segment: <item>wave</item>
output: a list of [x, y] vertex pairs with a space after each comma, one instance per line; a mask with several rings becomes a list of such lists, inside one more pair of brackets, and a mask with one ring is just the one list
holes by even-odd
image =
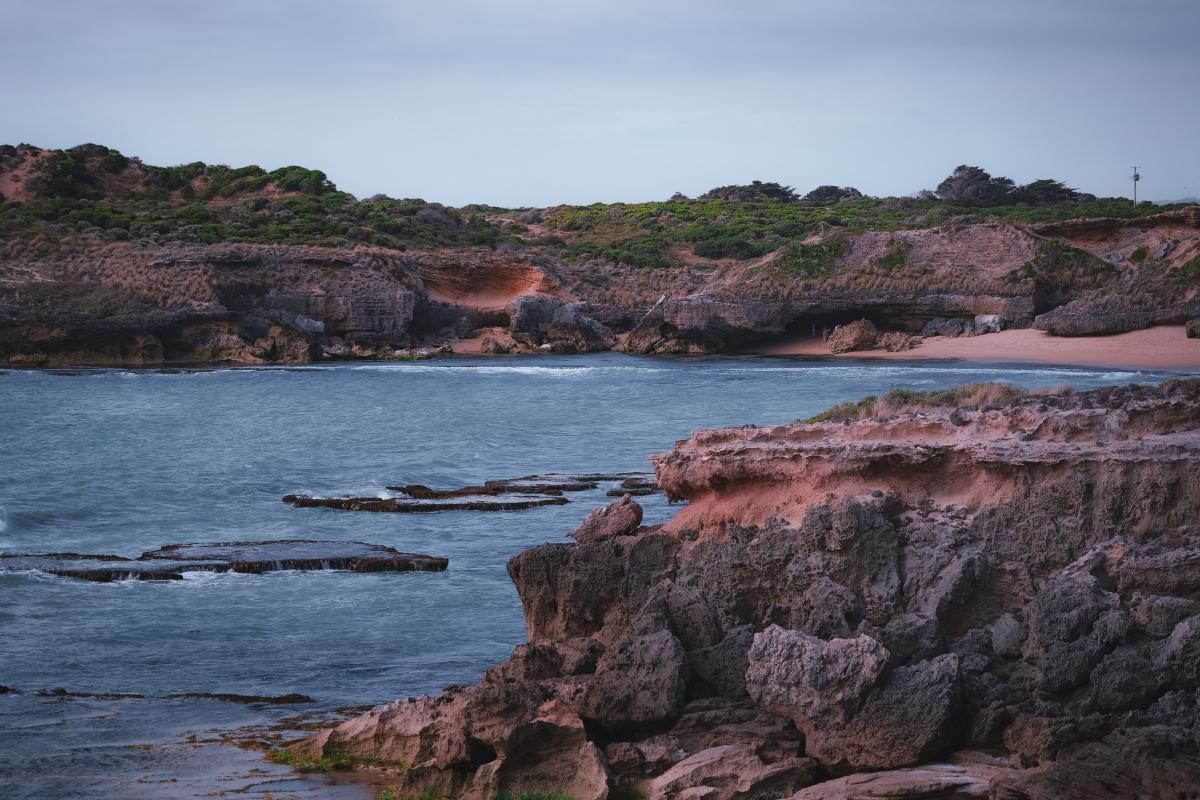
[[[653, 363], [614, 363], [614, 356], [601, 357], [601, 363], [543, 364], [517, 363], [486, 363], [437, 360], [428, 362], [346, 362], [331, 364], [238, 366], [189, 369], [159, 369], [91, 368], [44, 371], [21, 370], [4, 372], [4, 379], [19, 375], [35, 377], [74, 377], [129, 380], [141, 378], [170, 379], [256, 375], [264, 373], [315, 373], [347, 371], [363, 374], [406, 374], [463, 376], [519, 376], [549, 379], [582, 379], [624, 376], [631, 377], [698, 372], [723, 378], [768, 376], [896, 379], [912, 386], [959, 375], [963, 380], [1019, 380], [1030, 383], [1070, 383], [1078, 381], [1106, 383], [1157, 382], [1178, 373], [1167, 370], [1119, 369], [1064, 365], [1041, 365], [1014, 363], [974, 364], [959, 362], [837, 362], [800, 360], [783, 363], [739, 356], [717, 356]], [[593, 361], [589, 356], [573, 356], [569, 359]]]
[[666, 367], [623, 366], [605, 365], [571, 366], [501, 365], [483, 364], [372, 364], [350, 366], [351, 371], [385, 372], [452, 373], [470, 374], [533, 375], [552, 377], [560, 376], [577, 377], [599, 374], [626, 373], [653, 373], [672, 372], [676, 370]]

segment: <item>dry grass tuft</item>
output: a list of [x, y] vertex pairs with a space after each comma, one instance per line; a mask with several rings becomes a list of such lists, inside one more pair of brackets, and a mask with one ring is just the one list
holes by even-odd
[[1025, 395], [1026, 391], [1010, 385], [994, 382], [985, 382], [965, 385], [953, 388], [926, 392], [903, 389], [892, 389], [881, 398], [870, 394], [858, 401], [840, 404], [801, 422], [809, 423], [835, 421], [847, 421], [895, 416], [902, 413], [914, 413], [951, 408], [969, 407], [982, 408], [1005, 405]]

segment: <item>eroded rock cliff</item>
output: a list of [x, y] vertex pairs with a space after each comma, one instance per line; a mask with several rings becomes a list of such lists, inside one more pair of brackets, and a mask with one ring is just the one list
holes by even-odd
[[[765, 796], [1073, 798], [1170, 797], [1200, 784], [1200, 602], [1200, 380], [1019, 398], [989, 407], [910, 407], [885, 418], [702, 431], [654, 460], [663, 490], [689, 503], [668, 525], [589, 541], [535, 546], [508, 563], [525, 610], [528, 640], [477, 685], [384, 706], [296, 745], [304, 753], [365, 756], [410, 764], [398, 790], [485, 799], [501, 792], [554, 791], [589, 800], [635, 790], [649, 799]], [[844, 777], [865, 770], [887, 770], [872, 778]]]
[[617, 347], [633, 353], [722, 352], [755, 346], [772, 337], [807, 338], [865, 318], [904, 350], [916, 343], [911, 334], [970, 334], [1034, 325], [1061, 336], [1113, 333], [1200, 317], [1200, 210], [1076, 198], [1025, 206], [981, 208], [943, 200], [865, 197], [845, 189], [824, 186], [802, 198], [728, 186], [701, 199], [519, 210], [476, 206], [454, 209], [417, 199], [357, 198], [338, 190], [321, 171], [292, 166], [272, 171], [197, 163], [158, 168], [95, 144], [58, 151], [0, 145], [0, 363], [17, 365], [301, 362], [317, 358], [406, 357], [476, 339], [462, 350], [586, 352]]

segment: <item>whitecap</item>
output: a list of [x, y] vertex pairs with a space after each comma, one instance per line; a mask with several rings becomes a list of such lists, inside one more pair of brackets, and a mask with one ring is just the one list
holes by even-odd
[[384, 372], [430, 373], [457, 373], [473, 375], [493, 374], [498, 375], [521, 375], [555, 377], [584, 377], [599, 374], [624, 373], [652, 373], [672, 371], [667, 368], [658, 367], [601, 365], [595, 366], [555, 366], [517, 365], [476, 365], [460, 364], [448, 365], [426, 364], [367, 364], [350, 367], [353, 371]]

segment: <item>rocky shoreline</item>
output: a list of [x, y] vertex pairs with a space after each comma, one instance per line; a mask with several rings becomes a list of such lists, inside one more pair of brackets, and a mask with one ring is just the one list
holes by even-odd
[[0, 282], [0, 363], [21, 367], [104, 365], [290, 364], [353, 359], [416, 359], [440, 352], [497, 353], [583, 353], [616, 349], [633, 354], [737, 352], [781, 335], [803, 335], [824, 343], [826, 333], [863, 321], [878, 334], [853, 340], [847, 348], [909, 349], [923, 337], [950, 337], [1033, 327], [1060, 336], [1102, 335], [1200, 320], [1200, 206], [1145, 207], [1095, 199], [991, 210], [946, 199], [868, 198], [857, 192], [776, 200], [725, 192], [658, 203], [537, 209], [449, 208], [420, 200], [358, 199], [338, 191], [320, 172], [288, 168], [274, 173], [201, 164], [154, 168], [96, 144], [57, 151], [0, 145]]
[[405, 764], [395, 775], [397, 796], [435, 795], [483, 800], [505, 793], [550, 792], [587, 800], [639, 795], [649, 800], [680, 798], [820, 797], [1079, 798], [1171, 797], [1200, 783], [1200, 672], [1200, 540], [1200, 380], [1160, 385], [1027, 395], [991, 389], [898, 398], [837, 409], [820, 422], [701, 431], [654, 459], [658, 483], [670, 498], [689, 502], [667, 525], [644, 527], [629, 497], [590, 517], [571, 544], [545, 544], [515, 556], [508, 565], [524, 609], [529, 640], [475, 685], [386, 705], [293, 745], [296, 758], [334, 757]]
[[183, 580], [185, 572], [260, 574], [284, 570], [335, 570], [360, 573], [401, 572], [439, 572], [447, 570], [448, 560], [441, 557], [401, 552], [389, 546], [350, 541], [272, 540], [176, 544], [145, 552], [136, 558], [107, 554], [55, 553], [41, 554], [0, 554], [0, 572], [31, 571], [95, 582], [108, 582], [124, 580], [160, 581]]

